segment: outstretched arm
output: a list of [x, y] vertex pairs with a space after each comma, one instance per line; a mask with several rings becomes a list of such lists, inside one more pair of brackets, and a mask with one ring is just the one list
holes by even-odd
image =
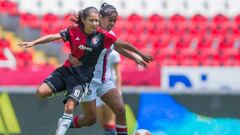
[[115, 50], [120, 54], [134, 61], [138, 64], [144, 67], [148, 66], [147, 65], [147, 63], [141, 59], [140, 59], [131, 53], [130, 53], [126, 50], [120, 47], [116, 46], [114, 46], [114, 50]]
[[26, 48], [30, 48], [30, 47], [40, 44], [48, 43], [53, 41], [61, 39], [61, 38], [60, 34], [50, 34], [52, 35], [47, 35], [33, 41], [27, 42], [23, 42], [18, 44], [18, 46]]
[[116, 46], [120, 48], [123, 48], [130, 51], [135, 53], [139, 55], [143, 60], [149, 63], [149, 62], [153, 61], [153, 57], [150, 55], [146, 55], [140, 51], [132, 45], [130, 43], [122, 41], [118, 39], [117, 40], [115, 43], [115, 47]]

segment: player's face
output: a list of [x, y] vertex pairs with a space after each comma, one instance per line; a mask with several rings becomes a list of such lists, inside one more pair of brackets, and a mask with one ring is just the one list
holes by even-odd
[[91, 13], [84, 19], [82, 19], [82, 21], [84, 24], [84, 29], [85, 33], [90, 34], [96, 31], [96, 30], [99, 25], [100, 20], [99, 15], [98, 13], [93, 12]]
[[101, 19], [101, 27], [106, 30], [109, 31], [113, 28], [117, 20], [118, 14], [114, 12], [114, 13], [111, 14], [111, 16], [106, 16], [102, 18]]

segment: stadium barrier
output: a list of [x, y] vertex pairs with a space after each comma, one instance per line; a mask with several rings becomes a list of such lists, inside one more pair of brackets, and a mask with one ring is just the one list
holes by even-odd
[[[200, 133], [204, 132], [199, 130], [198, 126], [206, 125], [214, 121], [213, 129], [216, 126], [221, 129], [222, 123], [216, 123], [215, 118], [221, 117], [228, 120], [226, 117], [234, 118], [236, 119], [229, 119], [228, 124], [233, 123], [232, 120], [237, 121], [236, 117], [240, 119], [240, 108], [238, 107], [238, 100], [240, 95], [226, 95], [204, 94], [198, 94], [194, 95], [188, 94], [176, 94], [150, 93], [140, 92], [142, 93], [124, 93], [123, 95], [126, 105], [129, 131], [130, 131], [129, 135], [137, 128], [143, 128], [148, 129], [155, 135], [159, 135], [159, 133], [167, 133], [172, 135], [170, 128], [173, 126], [176, 128], [185, 129], [178, 127], [190, 124], [188, 122], [195, 123], [196, 129], [192, 128]], [[7, 133], [12, 134], [14, 132], [5, 127], [14, 120], [19, 126], [14, 125], [15, 134], [22, 135], [50, 135], [54, 134], [57, 124], [58, 118], [62, 115], [63, 109], [63, 105], [62, 103], [63, 97], [60, 96], [49, 99], [43, 100], [36, 98], [35, 94], [25, 93], [9, 93], [9, 101], [8, 105], [12, 106], [12, 111], [15, 115], [10, 115], [10, 119], [8, 115], [1, 115], [1, 119], [7, 120], [3, 122], [0, 121], [0, 134]], [[75, 135], [79, 134], [100, 135], [104, 133], [97, 122], [94, 126], [78, 129], [70, 129], [68, 134]], [[6, 110], [6, 106], [1, 106], [0, 110], [1, 114]], [[75, 114], [81, 113], [81, 109], [77, 108]], [[0, 93], [1, 99], [4, 95], [6, 98], [6, 93]], [[188, 130], [183, 132], [191, 135], [191, 131]], [[224, 127], [231, 127], [231, 125], [224, 125]], [[235, 132], [240, 133], [236, 128]], [[1, 100], [1, 104], [6, 103]], [[198, 125], [199, 121], [202, 124]], [[202, 128], [206, 128], [207, 126]]]

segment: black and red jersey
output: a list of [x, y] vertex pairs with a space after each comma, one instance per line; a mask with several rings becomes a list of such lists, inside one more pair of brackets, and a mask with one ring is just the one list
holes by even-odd
[[97, 29], [97, 31], [89, 35], [86, 35], [81, 27], [77, 26], [71, 26], [61, 31], [60, 34], [64, 42], [69, 42], [70, 44], [71, 55], [79, 59], [83, 64], [82, 66], [72, 68], [70, 61], [68, 60], [65, 61], [64, 66], [67, 67], [74, 69], [74, 74], [78, 74], [82, 77], [86, 78], [92, 78], [95, 66], [101, 53], [105, 48], [110, 49], [111, 45], [115, 43], [117, 39], [115, 36], [100, 28]]

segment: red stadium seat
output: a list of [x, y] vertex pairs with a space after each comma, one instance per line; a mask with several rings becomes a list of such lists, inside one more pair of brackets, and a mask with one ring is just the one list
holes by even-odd
[[168, 34], [162, 34], [162, 35], [158, 37], [158, 35], [155, 40], [154, 37], [150, 37], [152, 40], [152, 44], [153, 42], [154, 47], [156, 50], [169, 47], [169, 46], [171, 39], [170, 35]]
[[122, 34], [122, 33], [126, 33], [127, 29], [126, 26], [127, 24], [125, 20], [124, 19], [120, 19], [122, 20], [117, 21], [114, 27], [113, 28], [113, 32], [114, 30], [115, 34], [119, 35], [118, 36]]
[[160, 14], [152, 14], [154, 15], [150, 15], [147, 20], [148, 22], [155, 23], [159, 23], [165, 20], [165, 18], [164, 17], [159, 15]]
[[190, 20], [191, 20], [189, 24], [188, 25], [190, 26], [188, 26], [191, 33], [193, 34], [197, 34], [202, 36], [203, 35], [207, 32], [208, 22], [207, 18], [204, 16], [200, 14], [197, 14], [193, 16]]
[[4, 47], [0, 47], [0, 60], [6, 60], [7, 59], [5, 55], [4, 54]]
[[173, 22], [169, 22], [167, 26], [167, 31], [172, 34], [179, 35], [179, 36], [185, 34], [185, 33], [187, 29], [187, 22], [181, 22], [177, 23]]
[[33, 62], [33, 60], [32, 55], [29, 51], [25, 50], [24, 51], [16, 53], [15, 54], [15, 55], [17, 59], [17, 67], [19, 68], [23, 68], [27, 67], [32, 66]]
[[176, 45], [175, 44], [176, 49], [184, 49], [192, 47], [191, 46], [191, 42], [193, 38], [190, 34], [182, 34], [181, 37], [177, 38]]
[[39, 20], [38, 16], [35, 15], [30, 13], [21, 13], [20, 16], [20, 26], [23, 27], [39, 28], [40, 28], [40, 18]]
[[233, 33], [236, 35], [240, 35], [240, 23], [236, 23], [232, 24]]
[[65, 14], [62, 19], [63, 26], [62, 24], [61, 28], [65, 28], [74, 24], [72, 23], [74, 22], [70, 21], [70, 18], [73, 18], [75, 16], [72, 14]]
[[220, 42], [218, 47], [220, 52], [224, 52], [227, 48], [228, 49], [234, 48], [234, 44], [235, 42], [236, 36], [232, 35], [227, 35], [225, 36], [224, 36]]
[[222, 24], [228, 22], [228, 17], [222, 14], [218, 14], [213, 17], [213, 22], [216, 24]]
[[7, 13], [11, 15], [18, 15], [19, 12], [17, 7], [17, 3], [7, 0], [1, 0], [0, 3], [0, 13]]
[[59, 21], [59, 17], [57, 15], [50, 13], [46, 14], [44, 14], [42, 18], [43, 23], [51, 23], [58, 22]]
[[203, 49], [208, 49], [212, 48], [212, 45], [215, 38], [213, 35], [206, 35], [198, 39], [199, 40], [197, 46], [196, 45], [197, 50], [201, 51]]
[[132, 14], [131, 14], [127, 17], [127, 21], [132, 22], [138, 23], [139, 22], [143, 21], [143, 20], [142, 16], [139, 15], [135, 13]]
[[7, 40], [3, 38], [0, 38], [0, 48], [4, 48], [5, 47], [10, 48], [10, 42]]
[[240, 24], [240, 14], [239, 14], [234, 17], [234, 21], [236, 24]]
[[61, 23], [60, 18], [56, 15], [49, 13], [50, 14], [45, 14], [42, 18], [42, 23], [41, 27], [42, 31], [41, 35], [45, 35], [54, 33], [58, 33], [61, 29], [62, 27]]
[[189, 29], [189, 32], [194, 35], [198, 35], [202, 36], [207, 33], [208, 29], [208, 23], [206, 22], [192, 22], [188, 23], [187, 29]]
[[143, 21], [141, 20], [140, 20], [136, 23], [139, 25], [135, 25], [135, 23], [134, 22], [128, 21], [125, 27], [127, 27], [127, 30], [128, 34], [133, 34], [137, 36], [138, 36], [146, 31], [144, 31], [144, 26], [145, 26]]
[[221, 54], [220, 61], [222, 65], [227, 66], [235, 66], [240, 65], [240, 61], [239, 57], [240, 55], [238, 50], [234, 48], [230, 49], [228, 49]]
[[209, 27], [212, 33], [212, 34], [217, 35], [215, 34], [222, 35], [224, 33], [228, 33], [229, 31], [230, 26], [231, 28], [231, 23], [227, 22], [218, 23], [216, 22], [211, 22], [213, 23], [209, 23]]
[[156, 51], [155, 50], [154, 57], [158, 63], [162, 66], [163, 65], [177, 65], [178, 63], [177, 64], [177, 59], [176, 50], [173, 48], [162, 48], [160, 49]]
[[145, 28], [150, 35], [160, 35], [166, 32], [167, 30], [167, 22], [164, 21], [157, 24], [154, 24], [150, 22], [146, 22], [145, 24]]
[[201, 66], [220, 66], [221, 64], [220, 65], [220, 60], [219, 55], [208, 55], [210, 56], [199, 57], [198, 59], [200, 67]]
[[170, 17], [170, 22], [176, 22], [174, 23], [184, 22], [186, 20], [185, 17], [179, 14], [175, 14]]
[[195, 14], [197, 15], [192, 16], [191, 21], [195, 23], [199, 23], [200, 21], [200, 23], [205, 22], [207, 22], [207, 18], [204, 16], [200, 14]]
[[199, 64], [197, 57], [198, 55], [196, 53], [192, 52], [190, 53], [189, 51], [188, 53], [186, 52], [184, 53], [183, 53], [180, 55], [178, 55], [177, 60], [180, 66], [198, 66]]

